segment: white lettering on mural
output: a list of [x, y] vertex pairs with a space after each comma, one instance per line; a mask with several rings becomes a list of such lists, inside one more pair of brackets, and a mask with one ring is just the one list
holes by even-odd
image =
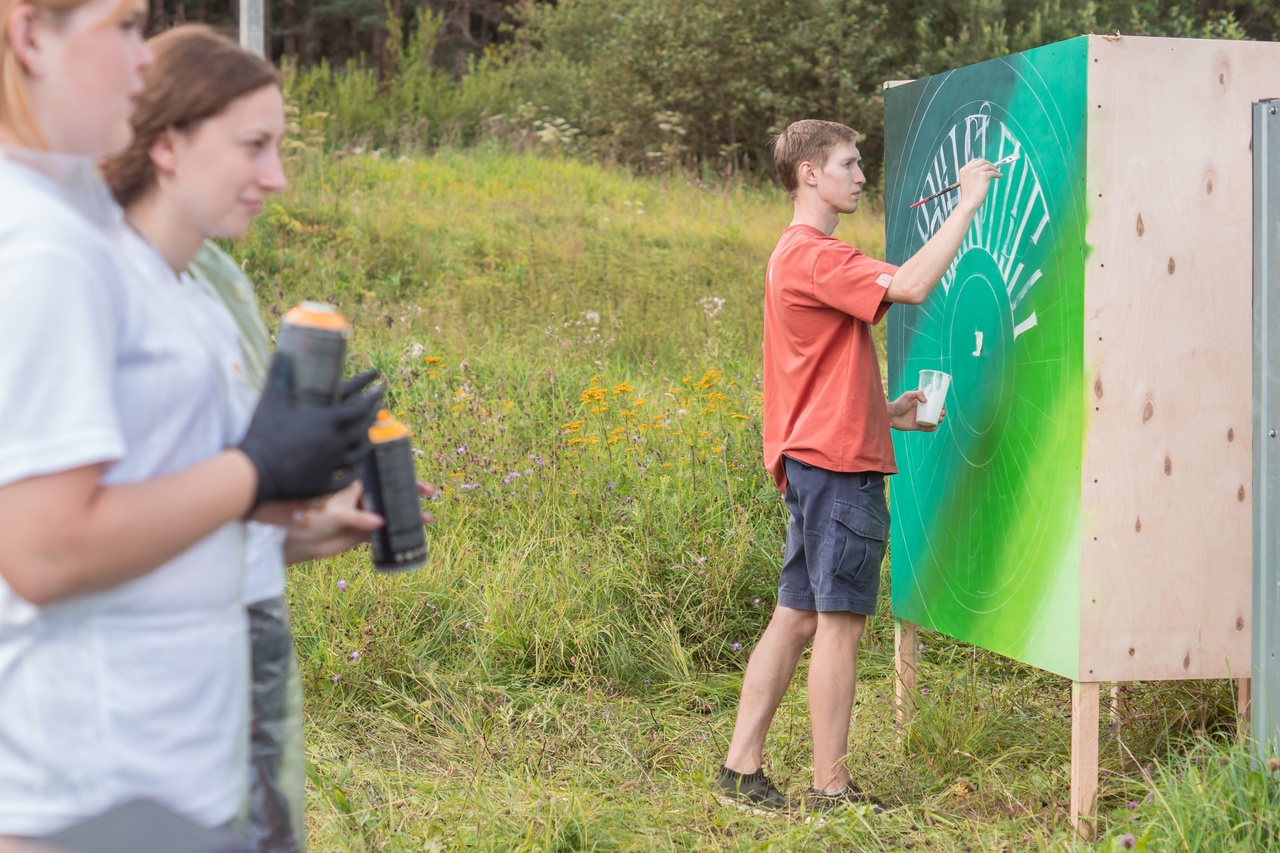
[[[940, 282], [944, 294], [950, 291], [960, 259], [970, 250], [982, 250], [994, 259], [1002, 277], [1011, 308], [1014, 312], [1044, 275], [1042, 269], [1029, 269], [1024, 262], [1029, 246], [1038, 244], [1051, 220], [1048, 202], [1033, 164], [1009, 126], [991, 115], [991, 105], [985, 101], [975, 113], [962, 117], [943, 138], [925, 175], [922, 197], [930, 195], [956, 182], [961, 167], [974, 158], [985, 158], [993, 162], [1015, 155], [1016, 159], [1000, 166], [1004, 179], [992, 181], [987, 199], [964, 238], [955, 260]], [[938, 230], [960, 200], [958, 189], [917, 208], [914, 223], [922, 244]], [[1018, 336], [1036, 325], [1035, 312], [1016, 326]]]

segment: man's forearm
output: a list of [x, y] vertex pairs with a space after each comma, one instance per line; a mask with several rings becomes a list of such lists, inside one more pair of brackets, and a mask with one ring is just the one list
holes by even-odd
[[919, 251], [901, 265], [887, 290], [886, 299], [891, 302], [913, 304], [921, 304], [950, 267], [976, 213], [976, 206], [970, 206], [961, 201], [935, 233]]

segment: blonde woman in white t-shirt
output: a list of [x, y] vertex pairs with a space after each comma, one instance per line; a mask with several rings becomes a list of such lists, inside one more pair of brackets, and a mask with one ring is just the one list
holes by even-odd
[[272, 366], [264, 394], [241, 438], [223, 368], [207, 336], [188, 333], [189, 303], [181, 295], [133, 273], [123, 255], [123, 217], [91, 163], [129, 143], [129, 118], [150, 58], [140, 39], [146, 0], [0, 0], [0, 291], [0, 315], [7, 325], [0, 349], [0, 835], [43, 835], [137, 797], [157, 800], [209, 827], [233, 824], [244, 800], [249, 673], [241, 583], [245, 518], [341, 488], [334, 473], [362, 459], [379, 395], [361, 390], [370, 378], [348, 385], [346, 402], [330, 411], [297, 411], [288, 394], [288, 367]]

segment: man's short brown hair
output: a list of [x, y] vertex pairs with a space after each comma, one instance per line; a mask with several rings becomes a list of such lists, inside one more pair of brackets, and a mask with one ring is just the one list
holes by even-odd
[[794, 122], [772, 140], [773, 159], [778, 179], [794, 199], [798, 188], [798, 166], [805, 161], [819, 167], [823, 166], [833, 150], [843, 143], [855, 144], [859, 136], [858, 132], [842, 124], [821, 120], [808, 119]]

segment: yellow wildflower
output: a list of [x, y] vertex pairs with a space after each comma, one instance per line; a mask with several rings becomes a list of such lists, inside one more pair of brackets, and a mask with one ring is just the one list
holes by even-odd
[[583, 391], [580, 397], [580, 401], [585, 404], [599, 402], [603, 400], [606, 395], [606, 391], [599, 386], [599, 376], [593, 376], [590, 383], [589, 387]]
[[703, 388], [705, 389], [710, 388], [719, 382], [722, 376], [722, 372], [714, 369], [708, 369], [704, 374], [703, 378], [694, 384], [694, 387]]

